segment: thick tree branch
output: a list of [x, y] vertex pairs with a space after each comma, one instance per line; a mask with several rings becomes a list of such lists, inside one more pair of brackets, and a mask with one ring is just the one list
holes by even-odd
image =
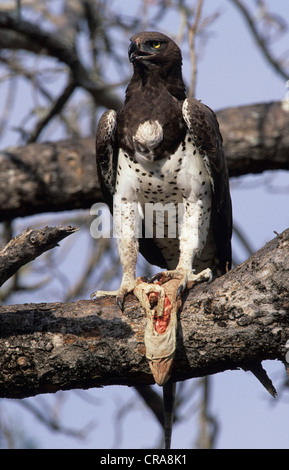
[[85, 208], [90, 207], [93, 203], [101, 200], [101, 194], [97, 178], [94, 147], [93, 139], [83, 139], [41, 144], [30, 144], [24, 147], [8, 149], [0, 154], [0, 221], [12, 219], [19, 216], [25, 216], [37, 213]]
[[[54, 392], [61, 389], [86, 388], [112, 384], [132, 385], [153, 382], [145, 355], [143, 339], [145, 316], [135, 297], [131, 295], [127, 298], [124, 313], [120, 312], [113, 298], [104, 298], [94, 301], [80, 301], [71, 303], [31, 304], [0, 307], [0, 396], [13, 398], [29, 396], [46, 392]], [[251, 369], [253, 364], [266, 359], [276, 359], [284, 361], [289, 338], [289, 230], [288, 228], [246, 261], [210, 284], [199, 285], [190, 291], [181, 312], [178, 330], [178, 349], [172, 374], [173, 380], [182, 380], [238, 368]]]
[[[97, 177], [95, 161], [94, 138], [38, 144], [31, 144], [24, 147], [6, 149], [0, 153], [0, 221], [12, 219], [19, 216], [24, 216], [44, 212], [59, 211], [91, 207], [96, 202], [101, 201], [101, 194]], [[289, 169], [289, 115], [280, 102], [225, 109], [219, 112], [218, 117], [222, 131], [230, 175], [236, 176], [276, 169]]]
[[58, 245], [61, 240], [78, 230], [77, 228], [71, 226], [65, 227], [60, 226], [56, 227], [46, 227], [42, 229], [32, 229], [28, 228], [22, 233], [11, 240], [0, 252], [0, 286], [13, 275], [17, 272], [20, 267], [35, 259], [43, 253]]
[[228, 108], [218, 112], [217, 115], [223, 137], [225, 153], [228, 163], [230, 177], [244, 175], [250, 173], [260, 173], [267, 170], [284, 169], [289, 170], [289, 115], [288, 102], [269, 102], [235, 108]]

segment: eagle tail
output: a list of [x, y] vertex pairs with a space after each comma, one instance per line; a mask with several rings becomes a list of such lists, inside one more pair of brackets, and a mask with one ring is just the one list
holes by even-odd
[[165, 449], [170, 449], [171, 445], [172, 428], [173, 424], [174, 416], [174, 409], [175, 399], [176, 383], [171, 380], [164, 384], [163, 389], [163, 394], [164, 416], [164, 429]]

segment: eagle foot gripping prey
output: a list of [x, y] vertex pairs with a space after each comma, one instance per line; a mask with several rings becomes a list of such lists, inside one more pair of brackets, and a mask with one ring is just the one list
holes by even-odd
[[[182, 300], [179, 292], [182, 275], [178, 275], [174, 272], [167, 271], [156, 274], [151, 280], [151, 283], [144, 282], [144, 278], [138, 278], [138, 283], [134, 290], [134, 294], [139, 300], [146, 313], [147, 320], [144, 339], [146, 350], [146, 355], [155, 381], [158, 385], [162, 386], [169, 380], [176, 348], [177, 314], [182, 304]], [[212, 278], [211, 271], [208, 269], [197, 275], [192, 274], [190, 281], [187, 285], [191, 289], [196, 282], [201, 282], [205, 280], [210, 282]]]

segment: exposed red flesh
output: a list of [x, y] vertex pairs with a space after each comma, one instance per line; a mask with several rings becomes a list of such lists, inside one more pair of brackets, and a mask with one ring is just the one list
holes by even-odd
[[[153, 319], [154, 328], [157, 333], [161, 334], [165, 333], [166, 330], [170, 322], [172, 305], [168, 297], [166, 295], [165, 297], [164, 304], [164, 308], [162, 316], [159, 317], [156, 313], [156, 309], [155, 311]], [[158, 299], [159, 294], [156, 292], [152, 292], [148, 294], [148, 298], [150, 303], [151, 308], [157, 305]]]

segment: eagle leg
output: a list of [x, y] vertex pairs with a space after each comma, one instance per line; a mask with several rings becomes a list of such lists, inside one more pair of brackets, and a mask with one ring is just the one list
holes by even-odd
[[95, 299], [107, 296], [114, 296], [116, 297], [116, 301], [121, 310], [123, 311], [124, 305], [125, 296], [133, 291], [137, 284], [137, 280], [132, 281], [134, 282], [122, 282], [120, 287], [118, 290], [112, 291], [101, 291], [103, 290], [93, 292], [90, 296], [91, 300], [96, 300]]
[[205, 269], [199, 273], [195, 274], [194, 270], [186, 271], [176, 268], [178, 269], [170, 270], [158, 273], [151, 278], [151, 282], [155, 282], [157, 280], [162, 284], [172, 279], [179, 279], [179, 286], [176, 295], [176, 299], [186, 288], [191, 289], [195, 283], [206, 281], [211, 282], [213, 278], [213, 274], [210, 268]]
[[119, 289], [115, 291], [102, 291], [94, 292], [91, 296], [92, 299], [98, 298], [104, 296], [116, 296], [116, 301], [123, 312], [125, 296], [133, 291], [139, 282], [135, 276], [135, 270], [138, 254], [138, 242], [135, 236], [136, 226], [138, 219], [136, 213], [138, 206], [134, 203], [120, 201], [115, 207], [114, 217], [116, 218], [116, 225], [115, 229], [117, 235], [118, 251], [123, 271], [121, 283]]
[[149, 278], [143, 276], [136, 279], [128, 281], [124, 279], [122, 281], [119, 289], [118, 290], [110, 291], [103, 291], [101, 290], [93, 292], [90, 296], [91, 300], [96, 300], [95, 299], [107, 296], [114, 296], [116, 297], [116, 301], [122, 311], [123, 311], [124, 305], [125, 296], [128, 294], [133, 292], [137, 285], [141, 282], [150, 282]]
[[95, 300], [102, 297], [108, 296], [112, 296], [116, 297], [116, 301], [120, 309], [121, 309], [123, 312], [125, 295], [133, 291], [134, 287], [133, 285], [131, 289], [126, 287], [127, 288], [122, 287], [117, 290], [113, 291], [101, 291], [103, 290], [93, 292], [90, 296], [91, 300]]
[[194, 270], [190, 271], [187, 275], [187, 279], [184, 277], [180, 284], [177, 294], [177, 295], [184, 291], [187, 287], [187, 289], [191, 289], [194, 285], [195, 284], [201, 282], [211, 282], [213, 279], [213, 273], [211, 269], [207, 268], [196, 274], [195, 275]]

